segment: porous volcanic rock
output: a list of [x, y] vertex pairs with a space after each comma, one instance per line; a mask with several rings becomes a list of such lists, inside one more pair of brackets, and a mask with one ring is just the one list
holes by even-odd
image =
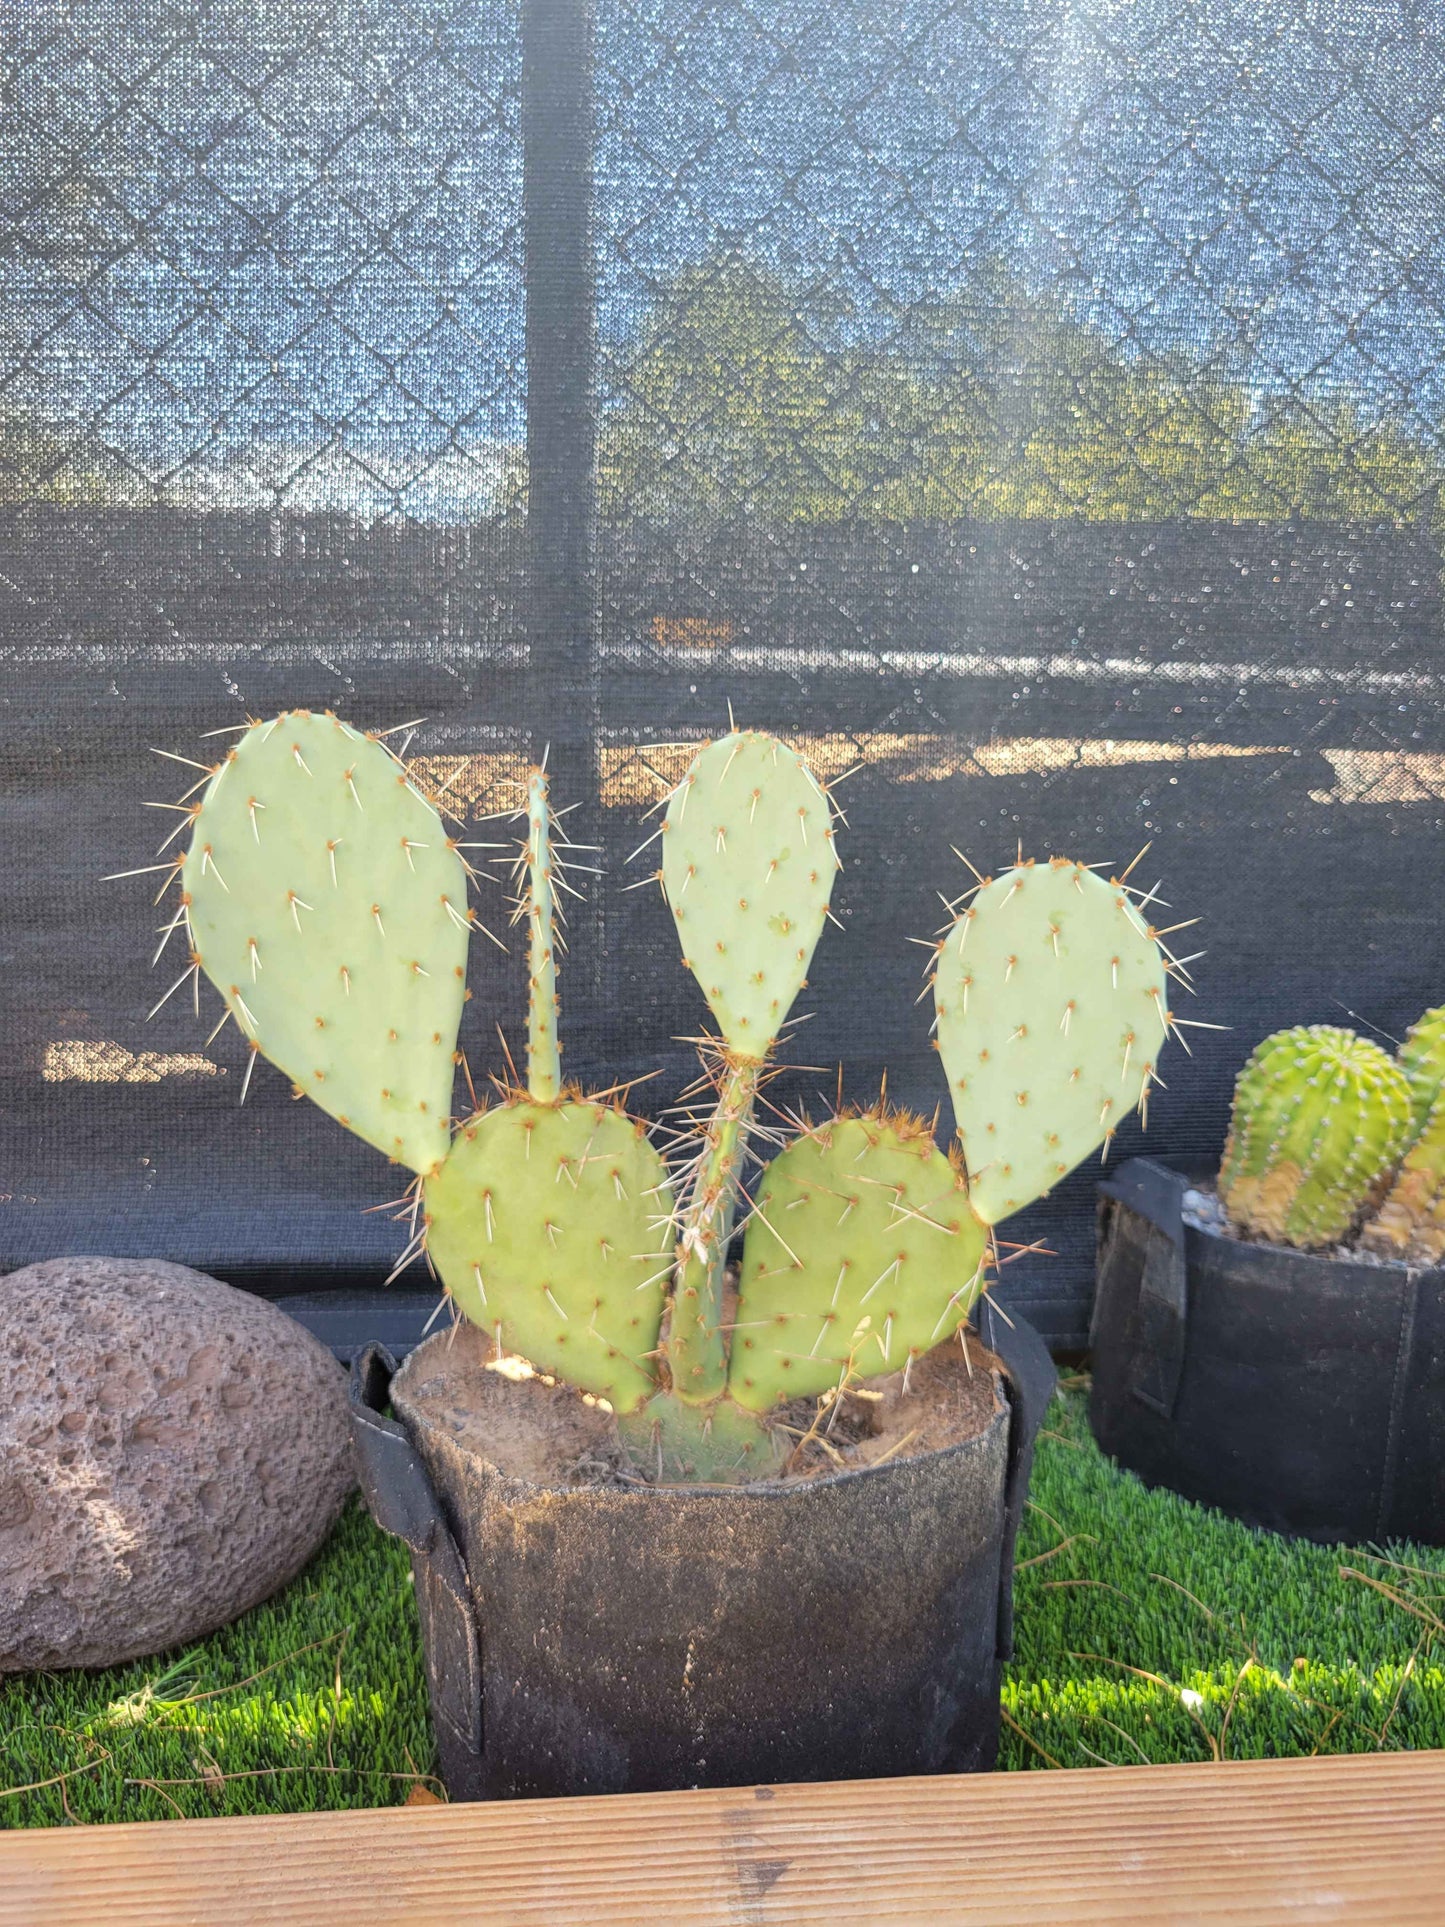
[[47, 1260], [0, 1279], [0, 1672], [113, 1665], [204, 1635], [256, 1604], [294, 1576], [325, 1540], [353, 1483], [343, 1372], [322, 1344], [275, 1307], [186, 1267], [166, 1262], [84, 1257]]

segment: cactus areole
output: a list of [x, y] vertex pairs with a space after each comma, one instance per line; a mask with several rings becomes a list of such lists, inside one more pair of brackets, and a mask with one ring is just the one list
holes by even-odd
[[[262, 1055], [339, 1122], [415, 1175], [401, 1209], [413, 1232], [397, 1270], [424, 1254], [458, 1312], [487, 1334], [496, 1356], [518, 1355], [609, 1407], [637, 1464], [655, 1477], [743, 1482], [776, 1471], [788, 1448], [768, 1416], [795, 1398], [829, 1401], [901, 1372], [961, 1331], [985, 1286], [996, 1223], [1047, 1190], [1145, 1101], [1171, 1021], [1167, 992], [1172, 962], [1129, 885], [1073, 861], [1018, 862], [960, 897], [930, 961], [939, 1045], [958, 1136], [940, 1150], [933, 1125], [880, 1105], [799, 1126], [789, 1142], [759, 1123], [760, 1097], [823, 932], [840, 866], [831, 796], [798, 752], [764, 731], [736, 730], [698, 749], [663, 802], [657, 879], [682, 955], [716, 1028], [701, 1040], [705, 1100], [689, 1113], [671, 1169], [611, 1091], [594, 1096], [564, 1080], [559, 990], [571, 853], [539, 766], [518, 780], [512, 914], [527, 972], [526, 1072], [454, 1118], [453, 1095], [478, 870], [451, 804], [381, 738], [330, 716], [295, 710], [248, 726], [181, 805], [189, 845], [163, 865], [183, 894], [164, 938], [184, 930], [192, 960], [173, 990], [205, 973], [247, 1041], [246, 1081]], [[736, 1292], [727, 1268], [737, 1233], [745, 1234]], [[758, 1174], [763, 1139], [779, 1152]], [[1265, 1144], [1252, 1129], [1241, 1161]]]

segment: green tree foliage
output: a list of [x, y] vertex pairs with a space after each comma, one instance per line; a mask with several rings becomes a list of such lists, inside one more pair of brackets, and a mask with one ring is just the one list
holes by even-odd
[[611, 371], [618, 399], [602, 418], [602, 501], [609, 519], [675, 523], [750, 515], [771, 523], [879, 519], [904, 521], [1007, 517], [1115, 521], [1193, 516], [1217, 519], [1412, 523], [1433, 520], [1443, 451], [1359, 399], [1287, 397], [1262, 405], [1244, 381], [1181, 356], [1155, 357], [1078, 320], [1057, 292], [1035, 293], [998, 266], [985, 270], [965, 295], [910, 311], [886, 340], [868, 341], [837, 298], [791, 287], [762, 267], [733, 255], [681, 271]]

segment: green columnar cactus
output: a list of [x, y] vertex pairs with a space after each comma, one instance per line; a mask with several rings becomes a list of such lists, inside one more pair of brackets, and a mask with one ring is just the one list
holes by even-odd
[[438, 814], [387, 747], [330, 716], [294, 711], [249, 728], [211, 776], [192, 811], [191, 842], [180, 869], [193, 962], [215, 985], [247, 1039], [323, 1109], [378, 1149], [421, 1174], [436, 1169], [447, 1154], [456, 1040], [464, 998], [469, 929], [466, 864]]
[[667, 1344], [673, 1391], [688, 1402], [710, 1403], [722, 1395], [728, 1367], [722, 1327], [724, 1278], [760, 1073], [801, 987], [822, 930], [837, 868], [830, 803], [801, 758], [776, 738], [757, 731], [735, 731], [700, 750], [669, 800], [661, 832], [663, 853], [659, 875], [688, 965], [699, 982], [723, 1039], [717, 1102], [692, 1173], [680, 1225], [677, 1280]]
[[899, 1369], [953, 1335], [967, 1318], [983, 1286], [987, 1232], [972, 1211], [962, 1168], [938, 1151], [931, 1126], [920, 1118], [882, 1110], [836, 1118], [799, 1136], [767, 1167], [747, 1230], [728, 1384], [733, 1399], [759, 1413], [785, 1399], [835, 1388], [843, 1377], [868, 1378]]
[[1410, 1085], [1413, 1133], [1418, 1136], [1424, 1130], [1445, 1082], [1445, 1005], [1427, 1010], [1410, 1029], [1398, 1052], [1398, 1059]]
[[1362, 1247], [1376, 1255], [1437, 1266], [1445, 1256], [1445, 1090], [1441, 1091], [1428, 1111], [1423, 1126], [1401, 1162], [1388, 1194], [1375, 1216], [1365, 1223], [1361, 1236]]
[[1435, 1265], [1445, 1256], [1445, 1006], [1427, 1011], [1410, 1029], [1397, 1057], [1408, 1082], [1412, 1108], [1409, 1148], [1377, 1213], [1362, 1227], [1361, 1245], [1376, 1255]]
[[1231, 1126], [1219, 1179], [1220, 1194], [1230, 1219], [1238, 1228], [1305, 1249], [1340, 1241], [1389, 1176], [1405, 1144], [1411, 1115], [1410, 1089], [1405, 1072], [1376, 1045], [1334, 1026], [1307, 1026], [1279, 1032], [1265, 1039], [1253, 1052], [1237, 1080]]
[[1121, 880], [1108, 882], [1082, 864], [1055, 858], [1046, 864], [1020, 861], [996, 879], [982, 880], [938, 943], [932, 968], [938, 1039], [965, 1161], [973, 1210], [990, 1225], [1042, 1195], [1098, 1145], [1107, 1146], [1124, 1116], [1146, 1099], [1159, 1054], [1171, 1028], [1166, 954]]

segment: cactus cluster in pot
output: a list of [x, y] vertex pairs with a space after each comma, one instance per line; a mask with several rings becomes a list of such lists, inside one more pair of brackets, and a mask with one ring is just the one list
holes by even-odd
[[[778, 1408], [899, 1371], [960, 1332], [988, 1278], [997, 1223], [1040, 1196], [1112, 1135], [1157, 1079], [1177, 965], [1145, 914], [1153, 895], [1074, 860], [1016, 861], [948, 903], [948, 924], [929, 943], [928, 985], [957, 1134], [945, 1152], [929, 1123], [886, 1106], [779, 1124], [764, 1094], [783, 1032], [826, 924], [839, 863], [831, 797], [796, 751], [762, 731], [736, 730], [702, 747], [662, 805], [660, 883], [670, 919], [717, 1029], [701, 1042], [703, 1100], [670, 1146], [672, 1168], [613, 1091], [590, 1096], [562, 1077], [558, 990], [567, 854], [541, 768], [527, 776], [515, 899], [529, 979], [526, 1070], [457, 1120], [451, 1115], [476, 873], [444, 803], [384, 742], [329, 715], [294, 710], [248, 727], [180, 804], [187, 847], [161, 865], [182, 896], [162, 940], [183, 932], [190, 963], [167, 997], [207, 976], [256, 1055], [277, 1064], [304, 1095], [415, 1176], [407, 1196], [415, 1235], [402, 1260], [424, 1251], [457, 1308], [508, 1351], [610, 1405], [636, 1462], [653, 1476], [714, 1481], [763, 1477], [780, 1459]], [[745, 1181], [760, 1148], [774, 1151], [750, 1191]], [[736, 1233], [744, 1240], [735, 1283], [728, 1262]]]
[[1219, 1195], [1232, 1225], [1247, 1234], [1309, 1250], [1353, 1244], [1375, 1256], [1435, 1265], [1445, 1253], [1445, 1006], [1424, 1013], [1393, 1056], [1373, 1041], [1334, 1025], [1300, 1026], [1274, 1033], [1257, 1045], [1237, 1079], [1230, 1130], [1219, 1180]]

